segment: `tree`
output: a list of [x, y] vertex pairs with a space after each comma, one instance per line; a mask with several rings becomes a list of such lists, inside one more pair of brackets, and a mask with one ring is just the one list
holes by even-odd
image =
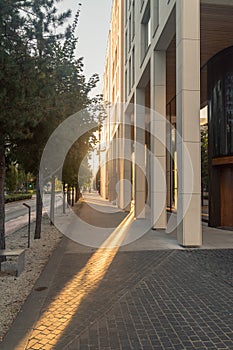
[[11, 163], [8, 168], [7, 170], [6, 177], [6, 186], [7, 190], [11, 193], [17, 192], [18, 184], [18, 170], [16, 164], [12, 163]]
[[91, 173], [87, 161], [87, 157], [91, 151], [93, 151], [97, 141], [96, 133], [101, 130], [102, 123], [106, 116], [106, 113], [104, 108], [103, 103], [102, 95], [97, 95], [95, 98], [91, 99], [87, 108], [85, 115], [85, 122], [88, 123], [95, 122], [97, 126], [84, 134], [73, 144], [68, 153], [65, 161], [63, 167], [63, 184], [67, 184], [68, 192], [67, 190], [68, 199], [68, 203], [70, 196], [70, 189], [75, 188], [76, 197], [73, 201], [74, 196], [72, 194], [72, 204], [78, 200], [80, 196], [80, 187], [85, 181], [90, 182]]
[[77, 12], [73, 24], [68, 26], [64, 34], [57, 34], [60, 27], [71, 14], [70, 10], [58, 16], [54, 0], [30, 0], [23, 2], [19, 0], [2, 0], [0, 6], [0, 33], [1, 37], [0, 54], [0, 100], [2, 108], [0, 115], [1, 128], [0, 135], [0, 226], [1, 248], [5, 248], [4, 231], [4, 209], [5, 159], [6, 151], [24, 168], [26, 173], [31, 171], [37, 178], [37, 209], [35, 238], [40, 238], [42, 211], [42, 202], [39, 185], [38, 176], [40, 160], [44, 147], [50, 135], [62, 121], [66, 119], [69, 115], [88, 107], [90, 111], [89, 116], [92, 121], [95, 117], [95, 113], [98, 109], [99, 98], [91, 99], [88, 94], [96, 84], [99, 78], [95, 73], [87, 82], [83, 74], [83, 60], [75, 58], [75, 51], [77, 43], [77, 38], [75, 34], [79, 16], [80, 7]]
[[54, 0], [36, 0], [23, 2], [19, 0], [1, 0], [0, 7], [0, 102], [1, 106], [0, 119], [1, 128], [0, 133], [0, 248], [5, 248], [5, 236], [4, 227], [5, 219], [4, 196], [6, 161], [5, 157], [7, 152], [11, 151], [17, 147], [23, 139], [27, 141], [32, 138], [33, 134], [37, 127], [42, 121], [47, 119], [50, 113], [52, 92], [55, 87], [50, 85], [51, 79], [51, 71], [52, 67], [49, 60], [53, 53], [52, 51], [57, 39], [63, 37], [60, 35], [52, 35], [53, 30], [63, 24], [65, 19], [70, 16], [70, 11], [57, 16]]
[[80, 187], [84, 187], [85, 188], [90, 187], [91, 183], [92, 173], [89, 162], [87, 161], [89, 160], [88, 157], [85, 157], [82, 161], [81, 166], [80, 164], [79, 175], [79, 183]]
[[[49, 41], [50, 48], [48, 49], [43, 43], [43, 48], [40, 52], [40, 57], [44, 57], [44, 51], [50, 54], [45, 54], [45, 60], [42, 66], [45, 71], [49, 69], [49, 88], [47, 92], [48, 103], [46, 106], [46, 117], [42, 119], [40, 123], [33, 129], [33, 143], [30, 139], [17, 142], [20, 147], [20, 154], [18, 154], [18, 158], [24, 165], [27, 170], [33, 172], [37, 177], [37, 208], [35, 238], [40, 238], [42, 211], [42, 203], [39, 185], [39, 177], [38, 173], [41, 156], [44, 148], [49, 137], [59, 124], [72, 114], [88, 107], [90, 111], [89, 118], [91, 120], [95, 118], [94, 110], [97, 111], [100, 103], [100, 96], [93, 99], [89, 98], [89, 93], [96, 84], [99, 79], [95, 73], [87, 82], [83, 73], [83, 60], [75, 58], [75, 51], [77, 42], [77, 38], [75, 32], [79, 16], [79, 9], [72, 25], [67, 27], [64, 37], [64, 41]], [[83, 144], [89, 144], [93, 131], [91, 131]], [[33, 153], [33, 157], [29, 158]], [[78, 187], [77, 180], [76, 187]]]
[[28, 47], [24, 29], [26, 25], [25, 19], [20, 15], [19, 6], [20, 1], [12, 0], [2, 0], [0, 6], [0, 102], [1, 106], [0, 119], [1, 128], [0, 133], [0, 248], [5, 249], [5, 234], [4, 227], [5, 219], [4, 196], [6, 164], [6, 152], [8, 152], [16, 138], [27, 138], [30, 134], [30, 129], [38, 123], [42, 116], [39, 106], [40, 102], [37, 96], [37, 80], [39, 80], [38, 72], [35, 68], [35, 60]]
[[[63, 184], [68, 186], [67, 187], [68, 201], [69, 203], [70, 191], [72, 191], [72, 202], [71, 200], [72, 206], [80, 197], [80, 181], [82, 184], [84, 179], [87, 180], [87, 175], [90, 175], [90, 171], [87, 164], [87, 159], [85, 165], [85, 171], [82, 163], [85, 158], [93, 148], [97, 141], [97, 140], [92, 130], [91, 132], [87, 133], [83, 135], [74, 143], [68, 153], [63, 166], [63, 172], [62, 176]], [[83, 179], [80, 179], [80, 173], [82, 173]], [[74, 188], [76, 196], [74, 199]]]

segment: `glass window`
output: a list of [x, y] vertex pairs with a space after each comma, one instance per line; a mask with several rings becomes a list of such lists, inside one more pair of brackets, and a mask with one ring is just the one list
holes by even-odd
[[132, 74], [131, 76], [132, 72], [131, 69], [132, 71], [132, 61], [130, 56], [129, 63], [129, 91], [131, 91], [131, 80]]
[[214, 152], [214, 156], [225, 155], [226, 153], [225, 130], [225, 126], [224, 128], [225, 121], [223, 117], [224, 113], [223, 112], [223, 93], [222, 89], [223, 85], [221, 80], [218, 80], [213, 89], [212, 95], [213, 97], [212, 103], [213, 121], [213, 134]]
[[233, 73], [227, 73], [224, 80], [218, 80], [212, 90], [211, 107], [210, 109], [211, 113], [211, 120], [213, 127], [213, 156], [217, 157], [222, 156], [233, 155]]
[[209, 113], [210, 135], [212, 147], [212, 156], [215, 157], [228, 156], [233, 155], [233, 66], [232, 62], [233, 54], [233, 48], [228, 48], [216, 55], [212, 59], [208, 64], [208, 85]]
[[153, 36], [154, 36], [158, 28], [159, 24], [159, 0], [153, 0]]
[[135, 48], [133, 48], [132, 53], [132, 86], [134, 85], [135, 81]]
[[130, 13], [129, 20], [129, 51], [131, 47], [132, 34], [132, 30], [131, 32], [132, 24], [131, 15]]
[[126, 69], [125, 74], [125, 101], [127, 101], [128, 93], [128, 73]]
[[125, 36], [125, 62], [127, 59], [128, 45], [128, 32], [126, 29]]
[[141, 0], [141, 10], [140, 10], [141, 12], [144, 4], [144, 0]]
[[125, 22], [125, 26], [127, 24], [127, 20], [128, 6], [128, 0], [125, 0], [125, 8], [124, 12]]
[[143, 16], [141, 26], [141, 33], [142, 51], [142, 60], [143, 60], [151, 43], [151, 17], [150, 8], [150, 4], [148, 1], [148, 3]]
[[135, 33], [135, 1], [133, 1], [132, 10], [132, 39], [134, 39]]
[[225, 100], [226, 107], [225, 105], [226, 123], [226, 129], [227, 149], [227, 154], [233, 154], [233, 73], [228, 73], [226, 74], [225, 83], [225, 96], [226, 102]]

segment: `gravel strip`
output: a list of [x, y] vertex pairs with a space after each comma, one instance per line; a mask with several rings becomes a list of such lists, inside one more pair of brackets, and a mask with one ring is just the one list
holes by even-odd
[[[41, 240], [34, 240], [33, 238], [35, 223], [32, 224], [31, 229], [31, 245], [29, 249], [27, 248], [27, 227], [23, 228], [16, 232], [7, 236], [6, 239], [6, 249], [21, 249], [26, 248], [25, 255], [25, 269], [18, 278], [5, 272], [0, 272], [0, 341], [1, 341], [13, 322], [21, 308], [27, 297], [30, 293], [48, 260], [54, 250], [61, 239], [62, 235], [55, 227], [50, 225], [47, 217], [43, 217]], [[9, 264], [4, 262], [3, 264]]]

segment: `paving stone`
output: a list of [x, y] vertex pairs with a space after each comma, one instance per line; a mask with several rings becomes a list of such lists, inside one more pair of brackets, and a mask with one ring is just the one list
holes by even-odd
[[[233, 342], [230, 330], [232, 325], [230, 316], [233, 312], [232, 291], [232, 264], [229, 268], [229, 262], [233, 260], [233, 252], [228, 250], [224, 251], [194, 251], [177, 251], [165, 258], [161, 264], [148, 269], [144, 277], [132, 288], [128, 288], [125, 293], [116, 303], [98, 322], [98, 327], [103, 327], [104, 323], [116, 328], [114, 339], [116, 343], [118, 334], [120, 344], [122, 338], [129, 336], [130, 341], [121, 344], [129, 349], [181, 349], [185, 350], [192, 349], [216, 349], [233, 348]], [[74, 340], [77, 349], [81, 349], [80, 344], [81, 337]], [[219, 262], [221, 256], [221, 265], [217, 270], [213, 269]], [[217, 257], [214, 263], [214, 256]], [[138, 262], [141, 268], [140, 259]], [[88, 327], [89, 332], [92, 327]], [[226, 270], [224, 273], [224, 265]]]
[[[26, 350], [40, 349], [71, 350], [126, 350], [149, 349], [172, 350], [205, 349], [233, 349], [233, 250], [193, 250], [118, 252], [110, 264], [107, 263], [109, 252], [104, 251], [94, 260], [95, 254], [64, 254], [56, 273], [51, 282], [41, 313], [41, 318], [30, 335], [30, 341]], [[100, 276], [101, 266], [106, 263], [107, 270]], [[93, 258], [93, 264], [89, 267], [88, 262]]]

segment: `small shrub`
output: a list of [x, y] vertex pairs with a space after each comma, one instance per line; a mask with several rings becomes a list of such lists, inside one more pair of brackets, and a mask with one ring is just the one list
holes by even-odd
[[14, 201], [28, 200], [32, 198], [32, 194], [23, 194], [19, 193], [21, 194], [16, 194], [6, 195], [5, 198], [5, 203], [16, 202]]

